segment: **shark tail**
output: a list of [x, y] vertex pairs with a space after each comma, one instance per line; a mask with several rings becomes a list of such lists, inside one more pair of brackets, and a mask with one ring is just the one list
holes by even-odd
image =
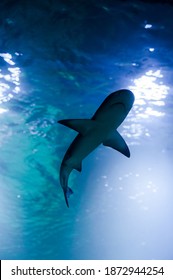
[[73, 190], [71, 188], [67, 187], [64, 191], [64, 195], [67, 207], [69, 208], [68, 198], [73, 194]]

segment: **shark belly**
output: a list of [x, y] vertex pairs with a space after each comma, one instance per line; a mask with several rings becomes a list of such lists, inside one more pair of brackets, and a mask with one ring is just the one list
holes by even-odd
[[70, 146], [64, 158], [66, 165], [70, 166], [72, 168], [77, 169], [79, 172], [80, 170], [79, 166], [82, 164], [82, 160], [85, 158], [102, 143], [107, 137], [111, 130], [108, 125], [99, 125], [101, 126], [97, 126], [95, 130], [91, 133], [91, 132], [84, 136], [80, 134], [77, 135]]

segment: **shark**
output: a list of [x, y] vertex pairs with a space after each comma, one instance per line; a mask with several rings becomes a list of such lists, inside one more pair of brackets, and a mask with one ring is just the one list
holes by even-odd
[[119, 133], [117, 129], [124, 120], [128, 114], [132, 107], [135, 99], [134, 94], [130, 90], [126, 89], [122, 89], [112, 93], [108, 95], [94, 114], [91, 119], [68, 119], [60, 120], [57, 122], [63, 125], [74, 130], [78, 133], [67, 150], [61, 163], [59, 175], [60, 182], [64, 195], [67, 207], [69, 207], [69, 198], [73, 191], [68, 185], [69, 176], [74, 169], [80, 172], [82, 171], [82, 161], [94, 150], [101, 144], [108, 147], [112, 148], [117, 151], [121, 153], [125, 156], [129, 158], [130, 156], [130, 152], [128, 147], [124, 139]]

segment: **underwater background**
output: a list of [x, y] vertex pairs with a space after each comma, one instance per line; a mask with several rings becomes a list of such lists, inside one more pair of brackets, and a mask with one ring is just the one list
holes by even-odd
[[[0, 5], [0, 259], [173, 259], [173, 182], [172, 178], [173, 152], [173, 43], [173, 1], [146, 1], [80, 0], [76, 1], [64, 0], [5, 1], [1, 0]], [[94, 113], [108, 94], [123, 88], [130, 89], [135, 95], [135, 103], [128, 116], [118, 130], [126, 141], [131, 152], [130, 159], [115, 151], [101, 145], [83, 161], [82, 172], [72, 171], [69, 184], [75, 193], [69, 199], [70, 209], [67, 208], [59, 181], [59, 168], [64, 155], [77, 133], [57, 123], [58, 120], [66, 118], [91, 118]]]

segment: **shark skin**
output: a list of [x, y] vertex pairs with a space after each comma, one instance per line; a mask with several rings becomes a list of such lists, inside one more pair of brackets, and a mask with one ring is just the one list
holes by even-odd
[[63, 190], [66, 203], [68, 208], [69, 206], [68, 199], [73, 192], [68, 186], [68, 179], [73, 169], [75, 169], [80, 172], [82, 171], [82, 160], [86, 157], [95, 149], [101, 144], [112, 148], [118, 151], [124, 155], [129, 158], [130, 156], [130, 152], [128, 147], [125, 141], [116, 129], [117, 129], [124, 120], [131, 109], [133, 105], [134, 101], [134, 95], [131, 91], [126, 89], [122, 89], [112, 93], [108, 96], [106, 98], [97, 110], [91, 119], [73, 119], [59, 120], [58, 123], [66, 126], [78, 132], [78, 134], [73, 141], [67, 150], [62, 161], [60, 169], [60, 183]]

